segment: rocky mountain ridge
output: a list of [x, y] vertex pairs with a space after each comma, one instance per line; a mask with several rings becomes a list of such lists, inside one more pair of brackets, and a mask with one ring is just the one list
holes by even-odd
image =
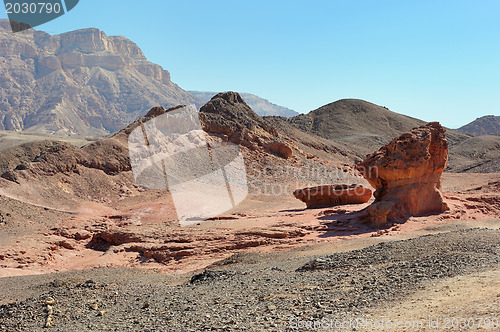
[[[362, 158], [375, 149], [386, 144], [396, 137], [414, 128], [424, 125], [424, 121], [391, 111], [384, 107], [360, 99], [343, 99], [323, 106], [306, 114], [302, 114], [288, 119], [281, 117], [265, 117], [269, 121], [273, 121], [276, 127], [285, 128], [294, 127], [301, 131], [306, 132], [343, 145], [350, 152]], [[447, 170], [454, 172], [499, 172], [500, 156], [500, 139], [496, 136], [480, 136], [475, 138], [456, 130], [446, 129], [446, 137], [449, 143], [450, 157]]]
[[[281, 116], [289, 118], [298, 115], [299, 113], [283, 106], [277, 105], [265, 99], [250, 93], [239, 93], [244, 100], [252, 109], [256, 113], [261, 116]], [[201, 100], [206, 103], [214, 96], [218, 94], [217, 92], [193, 91], [188, 91], [193, 95]]]
[[331, 140], [343, 142], [351, 146], [364, 155], [370, 152], [375, 147], [386, 143], [394, 137], [399, 135], [406, 131], [425, 123], [424, 121], [393, 112], [385, 108], [363, 100], [355, 99], [343, 99], [323, 106], [306, 114], [302, 114], [288, 119], [289, 123], [304, 131], [313, 133], [317, 135]]

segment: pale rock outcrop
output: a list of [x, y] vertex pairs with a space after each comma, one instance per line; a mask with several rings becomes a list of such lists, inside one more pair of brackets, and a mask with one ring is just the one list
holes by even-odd
[[445, 130], [437, 121], [415, 128], [395, 139], [375, 152], [367, 156], [362, 162], [358, 163], [356, 167], [376, 190], [374, 194], [376, 201], [365, 210], [367, 218], [372, 222], [378, 225], [383, 225], [387, 222], [428, 213], [437, 213], [447, 210], [447, 206], [443, 199], [441, 192], [441, 175], [447, 165], [448, 157], [448, 145], [445, 135]]

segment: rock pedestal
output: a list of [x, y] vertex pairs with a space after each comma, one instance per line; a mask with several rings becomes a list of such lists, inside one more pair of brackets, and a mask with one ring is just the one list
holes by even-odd
[[448, 157], [448, 145], [445, 135], [445, 129], [436, 121], [411, 130], [395, 139], [375, 152], [367, 156], [362, 162], [358, 163], [356, 167], [376, 190], [374, 194], [376, 201], [366, 209], [366, 215], [369, 220], [378, 225], [383, 225], [389, 221], [430, 213], [438, 213], [448, 209], [441, 193], [441, 175], [447, 165]]

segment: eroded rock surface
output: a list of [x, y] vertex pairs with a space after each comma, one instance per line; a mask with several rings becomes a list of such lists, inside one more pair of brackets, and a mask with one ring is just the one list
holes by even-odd
[[441, 175], [446, 167], [448, 159], [448, 145], [445, 135], [445, 130], [437, 121], [415, 128], [395, 139], [375, 152], [367, 156], [362, 162], [358, 163], [356, 167], [376, 190], [374, 194], [376, 201], [365, 210], [368, 218], [376, 224], [382, 225], [389, 221], [429, 213], [435, 213], [447, 210], [447, 206], [441, 193]]
[[360, 185], [353, 184], [351, 185], [327, 185], [298, 189], [293, 193], [296, 198], [306, 203], [307, 208], [319, 208], [350, 204], [360, 204], [368, 202], [372, 195], [372, 191], [371, 190]]
[[83, 29], [55, 35], [32, 29], [13, 34], [10, 30], [10, 22], [0, 19], [0, 130], [24, 131], [62, 135], [102, 135], [119, 130], [147, 112], [152, 106], [159, 105], [170, 107], [180, 104], [194, 104], [201, 106], [202, 102], [177, 86], [171, 81], [169, 72], [158, 65], [149, 62], [137, 45], [125, 37], [117, 36], [108, 36], [103, 32], [95, 28]]

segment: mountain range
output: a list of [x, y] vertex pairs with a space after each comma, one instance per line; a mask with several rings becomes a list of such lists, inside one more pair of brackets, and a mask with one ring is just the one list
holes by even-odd
[[[171, 81], [169, 72], [148, 61], [138, 46], [124, 37], [110, 36], [95, 28], [83, 29], [52, 36], [44, 32], [31, 29], [13, 35], [7, 21], [0, 21], [0, 91], [0, 130], [61, 136], [92, 136], [101, 137], [118, 131], [142, 116], [153, 106], [161, 105], [167, 108], [183, 104], [195, 104], [202, 112], [211, 131], [216, 133], [231, 132], [236, 143], [255, 149], [259, 147], [270, 153], [288, 157], [293, 149], [305, 155], [345, 162], [358, 160], [395, 137], [415, 127], [422, 125], [424, 121], [393, 112], [386, 108], [359, 99], [344, 99], [323, 106], [306, 114], [300, 114], [249, 93], [220, 95], [214, 92], [185, 91]], [[498, 132], [498, 117], [486, 116], [458, 130], [447, 130], [447, 137], [450, 144], [450, 156], [449, 171], [491, 172], [497, 169], [500, 146], [499, 137], [481, 136], [473, 138], [469, 135], [481, 135]], [[9, 146], [16, 140], [10, 133]], [[261, 128], [257, 135], [251, 128]], [[215, 107], [216, 115], [209, 111]]]
[[7, 20], [0, 20], [0, 109], [0, 130], [22, 131], [63, 135], [104, 135], [121, 129], [145, 113], [153, 106], [160, 105], [167, 107], [183, 104], [194, 104], [200, 107], [203, 103], [171, 81], [169, 72], [159, 66], [148, 61], [139, 47], [127, 38], [119, 36], [108, 36], [103, 32], [94, 28], [78, 30], [52, 36], [44, 32], [31, 29], [13, 34]]

